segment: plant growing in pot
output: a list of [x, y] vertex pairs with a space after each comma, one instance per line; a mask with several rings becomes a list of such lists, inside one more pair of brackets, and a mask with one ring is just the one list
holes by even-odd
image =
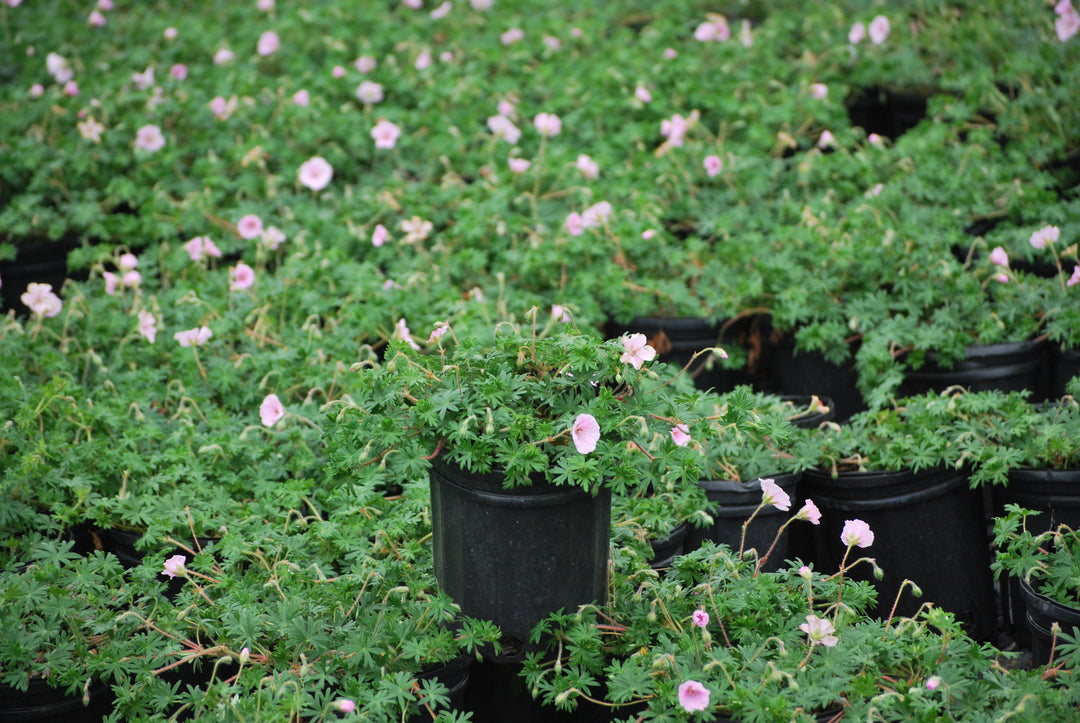
[[606, 598], [611, 493], [625, 494], [662, 478], [676, 485], [694, 485], [700, 470], [699, 454], [692, 447], [670, 444], [660, 456], [646, 452], [657, 434], [670, 436], [673, 426], [693, 422], [693, 405], [666, 385], [644, 386], [652, 373], [646, 361], [654, 355], [639, 336], [606, 341], [570, 328], [538, 327], [535, 307], [530, 313], [532, 325], [523, 329], [503, 322], [490, 339], [456, 338], [452, 328], [440, 324], [432, 333], [426, 355], [396, 342], [383, 365], [360, 369], [345, 390], [347, 400], [332, 404], [324, 420], [327, 455], [338, 484], [380, 487], [430, 474], [435, 571], [440, 583], [467, 615], [493, 620], [507, 635], [524, 641], [535, 622], [552, 611]]

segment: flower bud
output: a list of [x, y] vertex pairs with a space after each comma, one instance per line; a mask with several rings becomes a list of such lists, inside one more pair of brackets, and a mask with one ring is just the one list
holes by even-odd
[[917, 597], [922, 597], [922, 589], [913, 583], [912, 582], [911, 588], [912, 594]]
[[571, 690], [567, 690], [558, 694], [555, 699], [555, 703], [557, 706], [561, 704], [565, 703], [569, 696]]
[[707, 629], [703, 629], [701, 634], [704, 644], [708, 647], [711, 643], [711, 634]]
[[873, 565], [873, 573], [874, 577], [878, 580], [882, 580], [884, 576], [884, 570], [878, 566], [875, 561]]

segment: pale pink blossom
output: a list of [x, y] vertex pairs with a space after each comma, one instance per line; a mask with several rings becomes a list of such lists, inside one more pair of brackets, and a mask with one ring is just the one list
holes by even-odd
[[377, 61], [373, 56], [364, 55], [356, 59], [354, 66], [359, 73], [363, 74], [367, 74], [373, 71], [377, 66]]
[[706, 42], [711, 41], [714, 39], [716, 31], [714, 25], [709, 22], [703, 22], [695, 28], [694, 35], [695, 39], [700, 42]]
[[393, 123], [381, 118], [371, 131], [371, 135], [375, 142], [375, 147], [381, 149], [390, 149], [394, 147], [401, 134], [400, 128]]
[[178, 36], [178, 30], [174, 27], [169, 26], [163, 32], [163, 37], [168, 40], [175, 40]]
[[636, 333], [622, 336], [620, 340], [625, 350], [620, 358], [620, 362], [624, 363], [628, 363], [636, 369], [641, 369], [644, 363], [653, 360], [656, 356], [656, 350], [648, 344], [647, 336], [641, 333]]
[[414, 215], [409, 219], [403, 219], [399, 224], [399, 228], [406, 234], [402, 241], [407, 244], [414, 244], [426, 239], [433, 229], [433, 223]]
[[286, 241], [286, 234], [277, 227], [271, 226], [265, 229], [262, 235], [261, 241], [264, 247], [270, 251], [274, 251], [278, 249], [280, 245]]
[[830, 621], [826, 619], [819, 618], [815, 615], [811, 614], [806, 616], [806, 622], [799, 625], [800, 629], [808, 635], [811, 646], [820, 644], [829, 647], [835, 646], [839, 642], [838, 638], [834, 635], [835, 629]]
[[63, 89], [63, 93], [68, 96], [76, 96], [80, 94], [79, 88], [77, 84], [73, 79], [64, 84]]
[[156, 319], [153, 313], [145, 309], [139, 311], [138, 318], [138, 333], [146, 339], [151, 344], [155, 343], [157, 329], [156, 324]]
[[49, 52], [46, 58], [46, 67], [49, 73], [57, 84], [63, 85], [74, 78], [74, 73], [67, 59], [60, 55], [54, 52]]
[[356, 709], [356, 703], [350, 699], [340, 699], [333, 704], [338, 711], [346, 714], [353, 713]]
[[411, 335], [411, 333], [404, 318], [400, 318], [396, 324], [393, 337], [403, 341], [414, 349], [419, 350], [420, 348]]
[[740, 43], [746, 48], [750, 48], [753, 44], [753, 40], [750, 22], [746, 19], [743, 19], [741, 24], [740, 33]]
[[641, 236], [643, 240], [650, 240], [654, 238], [657, 232], [653, 229], [647, 229], [642, 232]]
[[138, 259], [136, 255], [129, 252], [121, 255], [118, 261], [118, 266], [125, 271], [134, 269], [138, 267]]
[[584, 231], [585, 227], [581, 215], [576, 212], [571, 212], [567, 217], [564, 223], [564, 225], [568, 233], [572, 236], [580, 236]]
[[1036, 249], [1044, 249], [1048, 243], [1053, 244], [1060, 238], [1060, 230], [1057, 226], [1047, 225], [1032, 233], [1029, 240], [1030, 245]]
[[672, 60], [676, 58], [678, 54], [674, 48], [668, 47], [663, 52], [663, 58], [667, 60]]
[[888, 18], [882, 15], [878, 15], [870, 22], [867, 32], [871, 42], [875, 45], [881, 45], [889, 36], [891, 27]]
[[448, 322], [437, 322], [427, 340], [429, 344], [440, 341], [442, 337], [450, 328]]
[[878, 183], [867, 191], [865, 195], [868, 197], [876, 197], [880, 195], [884, 188], [884, 184]]
[[238, 99], [234, 96], [227, 100], [221, 96], [215, 96], [210, 103], [210, 107], [213, 113], [218, 120], [224, 120], [230, 117], [238, 106]]
[[1055, 21], [1055, 30], [1060, 42], [1064, 42], [1075, 36], [1080, 29], [1080, 14], [1073, 10], [1058, 16]]
[[561, 120], [557, 115], [545, 112], [541, 112], [536, 115], [534, 119], [534, 126], [541, 135], [547, 137], [551, 137], [559, 134], [561, 130]]
[[101, 142], [101, 136], [105, 129], [104, 125], [94, 119], [93, 116], [89, 116], [83, 121], [79, 121], [76, 125], [81, 137], [92, 142], [97, 143]]
[[165, 146], [166, 142], [161, 130], [157, 125], [149, 124], [139, 128], [136, 134], [135, 145], [136, 149], [145, 151], [152, 154]]
[[257, 54], [266, 58], [276, 52], [280, 47], [280, 39], [275, 31], [269, 30], [261, 34], [257, 42]]
[[819, 509], [812, 500], [806, 499], [803, 506], [796, 515], [796, 519], [807, 521], [814, 525], [819, 525], [822, 515]]
[[503, 45], [510, 45], [520, 41], [524, 38], [524, 32], [518, 28], [512, 28], [500, 34], [500, 40]]
[[498, 102], [497, 107], [497, 112], [499, 115], [508, 117], [514, 114], [515, 108], [514, 103], [509, 100], [503, 99]]
[[575, 165], [587, 180], [594, 180], [598, 178], [599, 174], [599, 169], [598, 165], [589, 155], [583, 154], [579, 154]]
[[108, 295], [115, 295], [120, 279], [115, 273], [107, 271], [103, 271], [102, 276], [105, 282], [105, 293]]
[[420, 9], [422, 6], [422, 0], [402, 0], [402, 4], [411, 9]]
[[494, 5], [494, 0], [470, 0], [470, 5], [474, 10], [482, 12], [490, 9]]
[[822, 149], [822, 150], [835, 147], [836, 143], [836, 140], [833, 134], [828, 130], [823, 130], [817, 143], [818, 148]]
[[567, 323], [571, 321], [570, 315], [567, 309], [563, 305], [555, 304], [551, 308], [551, 315], [553, 319], [562, 323]]
[[508, 165], [511, 171], [516, 174], [524, 173], [531, 166], [531, 162], [528, 159], [511, 157], [508, 160]]
[[44, 95], [45, 90], [43, 85], [39, 83], [35, 83], [30, 87], [29, 92], [30, 96], [34, 98], [38, 98]]
[[652, 101], [652, 94], [645, 86], [639, 85], [635, 88], [635, 97], [640, 103], [647, 104]]
[[474, 287], [467, 292], [468, 298], [472, 299], [482, 304], [485, 300], [484, 292], [478, 287]]
[[398, 290], [402, 289], [402, 286], [392, 279], [388, 279], [383, 282], [382, 289], [383, 291]]
[[268, 394], [260, 404], [259, 413], [262, 424], [267, 427], [274, 427], [285, 415], [285, 409], [279, 397], [275, 394]]
[[810, 94], [812, 98], [820, 100], [825, 99], [828, 94], [828, 87], [825, 83], [815, 82], [810, 87]]
[[60, 300], [59, 296], [53, 293], [53, 285], [46, 283], [32, 283], [26, 284], [26, 290], [20, 298], [34, 316], [40, 319], [54, 317], [63, 309], [64, 305]]
[[145, 90], [153, 86], [155, 81], [155, 72], [153, 66], [148, 66], [146, 70], [140, 73], [134, 73], [132, 76], [132, 81], [137, 89], [141, 90]]
[[1062, 15], [1067, 13], [1073, 10], [1071, 3], [1071, 0], [1060, 0], [1056, 4], [1054, 8], [1054, 12], [1058, 15]]
[[762, 502], [773, 506], [782, 511], [789, 511], [791, 503], [789, 495], [771, 478], [764, 478], [759, 480], [762, 491]]
[[113, 0], [98, 0], [97, 5], [98, 9], [105, 12], [111, 11], [114, 7]]
[[429, 67], [432, 63], [432, 57], [430, 51], [424, 49], [417, 57], [414, 63], [415, 70], [423, 70]]
[[548, 35], [543, 37], [542, 41], [549, 49], [554, 50], [559, 50], [561, 47], [561, 41], [556, 37]]
[[808, 582], [812, 581], [813, 574], [812, 569], [808, 566], [804, 565], [799, 568], [798, 573], [801, 578]]
[[141, 282], [141, 275], [138, 271], [130, 270], [123, 274], [121, 280], [124, 287], [131, 288], [137, 288]]
[[660, 131], [662, 136], [668, 139], [667, 141], [670, 146], [677, 147], [683, 145], [685, 134], [688, 129], [688, 125], [686, 119], [679, 114], [675, 114], [669, 119], [664, 119], [661, 123], [661, 127]]
[[1005, 273], [999, 273], [995, 275], [994, 274], [993, 278], [1000, 283], [1007, 283], [1009, 280], [1009, 276]]
[[346, 73], [346, 69], [340, 65], [336, 65], [332, 67], [331, 74], [333, 78], [338, 79], [345, 77]]
[[583, 225], [587, 228], [599, 226], [607, 222], [614, 210], [608, 201], [601, 201], [592, 205], [585, 209], [581, 216]]
[[875, 133], [870, 133], [867, 138], [869, 143], [874, 146], [879, 146], [884, 143], [884, 139], [879, 134]]
[[1007, 252], [1000, 246], [996, 246], [991, 252], [989, 258], [992, 264], [1003, 267], [1009, 267], [1009, 260]]
[[1074, 265], [1073, 271], [1070, 277], [1066, 283], [1066, 285], [1070, 287], [1075, 285], [1080, 284], [1080, 265]]
[[931, 691], [936, 690], [939, 686], [941, 682], [941, 678], [938, 676], [933, 676], [926, 680], [925, 685], [926, 689]]
[[247, 214], [240, 218], [237, 224], [237, 231], [240, 237], [246, 240], [258, 238], [263, 233], [263, 223], [260, 217], [254, 214]]
[[306, 107], [310, 104], [310, 93], [305, 89], [299, 89], [293, 96], [293, 101], [297, 106]]
[[257, 9], [263, 12], [268, 12], [272, 11], [275, 7], [275, 0], [258, 0], [256, 4]]
[[234, 52], [227, 48], [222, 48], [215, 52], [213, 59], [213, 63], [220, 66], [230, 62], [235, 58]]
[[857, 546], [861, 548], [866, 548], [872, 545], [874, 541], [874, 534], [867, 523], [859, 519], [845, 520], [844, 526], [841, 535], [842, 542], [849, 547]]
[[380, 247], [384, 245], [389, 238], [389, 231], [381, 224], [377, 224], [372, 233], [371, 239], [373, 246]]
[[186, 561], [186, 556], [177, 554], [165, 560], [162, 574], [170, 578], [174, 578], [178, 576], [183, 577], [187, 576], [185, 565]]
[[365, 80], [360, 83], [356, 90], [356, 97], [362, 102], [366, 104], [375, 104], [380, 102], [385, 98], [384, 93], [383, 86], [376, 82]]
[[860, 21], [854, 24], [849, 31], [848, 38], [849, 42], [853, 45], [860, 43], [866, 36], [866, 26]]
[[509, 118], [501, 114], [487, 118], [487, 124], [489, 129], [495, 137], [503, 140], [512, 145], [516, 144], [520, 138], [521, 134], [520, 130]]
[[583, 413], [576, 418], [572, 426], [571, 437], [577, 451], [582, 454], [588, 454], [594, 451], [600, 438], [600, 428], [596, 419], [591, 414]]
[[255, 278], [254, 269], [243, 262], [239, 262], [236, 266], [230, 269], [229, 274], [231, 291], [241, 291], [249, 288], [253, 285]]
[[170, 66], [169, 76], [177, 80], [184, 80], [187, 78], [188, 72], [186, 65], [178, 63]]
[[103, 27], [106, 23], [106, 18], [98, 9], [92, 10], [87, 19], [87, 23], [93, 27]]
[[174, 339], [183, 347], [198, 346], [202, 346], [213, 336], [213, 332], [205, 326], [195, 328], [174, 333]]
[[704, 629], [708, 626], [710, 618], [707, 612], [703, 609], [696, 609], [691, 616], [692, 623], [702, 629]]
[[682, 447], [687, 445], [691, 440], [688, 425], [684, 423], [678, 423], [670, 429], [671, 438], [676, 445]]
[[437, 20], [444, 18], [449, 14], [452, 9], [452, 3], [447, 0], [430, 12], [430, 17]]
[[705, 157], [703, 164], [708, 177], [714, 177], [722, 171], [723, 166], [722, 159], [717, 155], [710, 155]]
[[[243, 665], [247, 664], [249, 661], [251, 652], [249, 647], [243, 646], [239, 652], [238, 659], [240, 664]], [[274, 0], [270, 0], [271, 4]], [[260, 0], [261, 3], [264, 0]]]
[[201, 236], [193, 238], [188, 242], [184, 246], [192, 261], [198, 262], [204, 255], [209, 257], [220, 258], [222, 253], [210, 238]]
[[327, 186], [333, 177], [333, 169], [329, 162], [319, 156], [315, 156], [301, 164], [298, 173], [298, 180], [300, 184], [316, 192], [320, 191]]
[[681, 707], [687, 712], [704, 711], [709, 707], [710, 691], [698, 681], [694, 680], [688, 680], [679, 685], [678, 690], [678, 700]]

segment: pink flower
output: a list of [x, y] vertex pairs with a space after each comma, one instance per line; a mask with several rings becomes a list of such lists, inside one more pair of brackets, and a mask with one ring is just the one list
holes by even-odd
[[236, 266], [230, 269], [229, 274], [231, 291], [239, 291], [247, 289], [253, 285], [255, 278], [254, 270], [250, 266], [240, 261]]
[[640, 103], [647, 104], [652, 101], [652, 96], [650, 91], [644, 86], [638, 85], [635, 89], [635, 97]]
[[1058, 16], [1055, 21], [1055, 30], [1060, 42], [1064, 42], [1070, 39], [1080, 31], [1080, 15], [1075, 10], [1071, 10]]
[[49, 52], [46, 58], [46, 68], [57, 84], [64, 84], [73, 79], [74, 72], [66, 58], [54, 52]]
[[178, 36], [178, 30], [174, 27], [169, 26], [163, 32], [163, 37], [168, 40], [175, 40]]
[[213, 59], [213, 63], [220, 66], [231, 62], [235, 57], [233, 52], [227, 48], [222, 48], [215, 52]]
[[132, 76], [132, 80], [135, 86], [140, 90], [145, 90], [153, 86], [155, 81], [155, 75], [153, 66], [149, 66], [143, 73], [134, 73]]
[[210, 103], [210, 107], [215, 116], [219, 120], [224, 120], [230, 117], [236, 109], [238, 105], [238, 100], [234, 95], [227, 100], [220, 96], [216, 96]]
[[499, 115], [508, 117], [514, 114], [515, 108], [514, 103], [506, 99], [498, 101], [497, 108], [497, 112]]
[[333, 168], [325, 159], [319, 156], [314, 156], [300, 166], [298, 173], [298, 181], [305, 187], [317, 192], [325, 188], [333, 176]]
[[641, 236], [643, 240], [650, 240], [655, 237], [656, 233], [655, 229], [647, 229], [642, 232]]
[[936, 690], [939, 686], [941, 682], [941, 678], [938, 676], [933, 676], [926, 680], [925, 685], [926, 689], [932, 691]]
[[823, 130], [817, 143], [818, 148], [823, 150], [828, 148], [835, 147], [836, 143], [835, 138], [829, 130]]
[[818, 82], [812, 84], [810, 87], [810, 93], [812, 98], [819, 100], [825, 99], [828, 94], [828, 85]]
[[198, 262], [204, 255], [217, 258], [221, 257], [222, 253], [216, 246], [209, 237], [194, 237], [183, 246], [188, 253], [192, 261]]
[[362, 74], [366, 74], [372, 72], [377, 66], [377, 62], [374, 57], [365, 55], [366, 56], [360, 56], [354, 63], [354, 67]]
[[252, 214], [247, 214], [239, 219], [237, 223], [237, 230], [241, 238], [248, 240], [254, 239], [260, 236], [263, 230], [263, 223], [259, 216]]
[[1044, 249], [1048, 243], [1054, 243], [1060, 238], [1060, 230], [1057, 226], [1047, 225], [1032, 233], [1029, 240], [1030, 245], [1036, 249]]
[[264, 399], [260, 405], [259, 412], [262, 424], [267, 427], [273, 427], [285, 416], [285, 410], [282, 403], [276, 394], [269, 394]]
[[541, 112], [534, 117], [534, 126], [541, 135], [547, 137], [551, 137], [560, 133], [561, 129], [561, 121], [559, 117], [551, 113]]
[[709, 22], [703, 22], [696, 27], [694, 33], [695, 39], [700, 42], [706, 42], [711, 41], [715, 38], [716, 32], [715, 26]]
[[260, 36], [257, 42], [257, 52], [260, 56], [267, 57], [276, 52], [280, 47], [280, 41], [279, 36], [273, 30], [263, 32]]
[[270, 226], [263, 231], [261, 241], [265, 248], [271, 251], [275, 251], [280, 245], [286, 241], [286, 237], [285, 233], [276, 227]]
[[400, 128], [393, 123], [382, 118], [373, 128], [371, 132], [371, 136], [375, 141], [376, 148], [383, 149], [390, 149], [394, 147], [401, 133]]
[[424, 49], [418, 56], [414, 64], [415, 69], [419, 70], [423, 70], [429, 67], [432, 63], [432, 57], [430, 52]]
[[516, 174], [521, 174], [528, 170], [531, 165], [529, 160], [522, 158], [516, 158], [512, 157], [508, 159], [508, 165], [511, 171]]
[[567, 309], [563, 306], [559, 304], [554, 304], [551, 308], [551, 315], [553, 319], [562, 323], [567, 323], [571, 321], [570, 315]]
[[155, 342], [156, 336], [156, 320], [152, 312], [145, 310], [140, 310], [138, 317], [138, 333], [144, 337], [151, 344]]
[[510, 45], [521, 41], [524, 37], [524, 32], [518, 28], [511, 28], [500, 35], [500, 40], [503, 45]]
[[257, 0], [256, 6], [258, 10], [264, 12], [268, 12], [272, 11], [275, 7], [275, 0]]
[[188, 74], [188, 70], [185, 64], [177, 64], [172, 65], [169, 72], [170, 77], [179, 80], [185, 80]]
[[580, 154], [577, 159], [576, 166], [586, 179], [593, 180], [597, 179], [599, 175], [599, 168], [597, 163], [589, 156], [585, 154]]
[[663, 52], [663, 59], [671, 60], [677, 57], [677, 52], [674, 48], [668, 47]]
[[551, 50], [559, 50], [561, 47], [561, 41], [557, 37], [551, 36], [545, 36], [543, 39], [544, 44]]
[[771, 478], [759, 479], [762, 492], [762, 500], [764, 504], [770, 504], [783, 511], [789, 511], [791, 503], [789, 495]]
[[714, 177], [720, 173], [723, 167], [722, 159], [717, 155], [710, 155], [705, 157], [703, 164], [708, 177]]
[[578, 452], [582, 454], [588, 454], [594, 451], [600, 438], [600, 429], [597, 421], [591, 414], [583, 413], [576, 418], [572, 426], [571, 434], [572, 440]]
[[883, 144], [884, 140], [879, 134], [875, 133], [870, 133], [867, 138], [869, 143], [874, 146], [879, 146]]
[[1009, 260], [1007, 252], [1000, 246], [996, 246], [991, 252], [989, 257], [991, 262], [995, 265], [1003, 267], [1009, 267]]
[[29, 93], [31, 97], [36, 98], [40, 97], [44, 94], [45, 90], [43, 85], [39, 83], [35, 83], [29, 88]]
[[416, 350], [420, 350], [419, 346], [412, 337], [409, 329], [404, 318], [400, 318], [395, 327], [394, 338], [400, 339]]
[[656, 350], [648, 344], [646, 334], [636, 333], [628, 336], [624, 335], [621, 339], [625, 351], [620, 358], [620, 362], [630, 364], [636, 369], [640, 369], [644, 363], [650, 361], [656, 357]]
[[346, 70], [343, 66], [339, 65], [334, 65], [331, 71], [332, 77], [339, 79], [343, 78], [346, 74]]
[[63, 89], [63, 93], [68, 96], [75, 96], [79, 95], [79, 89], [77, 84], [73, 79], [64, 84]]
[[124, 286], [130, 288], [137, 288], [141, 282], [141, 276], [139, 272], [134, 270], [129, 270], [123, 274], [121, 281]]
[[176, 576], [185, 577], [188, 575], [185, 568], [186, 558], [184, 555], [178, 554], [169, 558], [164, 561], [164, 568], [162, 574], [174, 579]]
[[860, 43], [866, 36], [866, 29], [863, 23], [861, 21], [855, 23], [850, 30], [848, 36], [849, 43], [853, 45]]
[[678, 700], [681, 707], [687, 712], [702, 711], [707, 709], [709, 705], [710, 691], [699, 682], [694, 680], [687, 680], [678, 687]]
[[581, 215], [576, 212], [571, 212], [567, 217], [564, 224], [567, 231], [571, 236], [580, 236], [584, 231], [585, 227]]
[[871, 41], [874, 45], [881, 45], [888, 37], [890, 33], [890, 23], [887, 17], [878, 14], [871, 22], [868, 27], [868, 34]]
[[993, 276], [994, 279], [1000, 283], [1008, 283], [1009, 279], [1008, 275], [1004, 273], [1000, 273]]
[[586, 209], [582, 214], [582, 220], [583, 224], [586, 228], [599, 226], [603, 224], [608, 220], [614, 210], [608, 201], [602, 201], [594, 204]]
[[87, 20], [88, 24], [94, 27], [100, 27], [106, 25], [106, 18], [99, 10], [95, 9], [89, 14]]
[[310, 104], [310, 95], [308, 91], [304, 89], [300, 89], [293, 96], [293, 101], [297, 106], [306, 107]]
[[679, 423], [671, 428], [670, 433], [672, 439], [676, 445], [681, 447], [685, 446], [691, 441], [691, 437], [689, 433], [688, 425], [684, 423]]
[[106, 12], [111, 11], [114, 7], [113, 0], [98, 0], [97, 7], [102, 11]]
[[174, 333], [174, 338], [182, 347], [201, 346], [205, 344], [213, 335], [212, 331], [207, 326], [204, 326]]
[[437, 322], [427, 340], [429, 344], [431, 343], [438, 342], [449, 329], [449, 324], [445, 322]]
[[675, 114], [672, 118], [661, 121], [661, 135], [666, 138], [669, 145], [675, 147], [683, 145], [685, 134], [688, 128], [686, 120], [680, 114]]
[[1062, 15], [1067, 13], [1073, 10], [1071, 4], [1071, 0], [1059, 0], [1055, 6], [1054, 9], [1055, 14]]
[[27, 290], [20, 297], [23, 304], [27, 306], [36, 318], [49, 318], [57, 316], [62, 309], [62, 301], [53, 291], [50, 283], [28, 283]]
[[867, 523], [858, 519], [845, 521], [841, 536], [842, 542], [849, 547], [857, 546], [861, 548], [866, 548], [872, 545], [874, 541], [874, 534]]
[[871, 197], [876, 197], [880, 195], [884, 188], [884, 184], [878, 183], [866, 192], [866, 196]]
[[138, 264], [138, 260], [137, 256], [131, 253], [123, 253], [118, 260], [118, 264], [121, 269], [127, 271], [137, 268]]
[[105, 270], [102, 274], [105, 284], [105, 293], [108, 295], [114, 295], [117, 289], [119, 278], [116, 274]]
[[797, 519], [808, 521], [812, 524], [819, 525], [821, 518], [821, 512], [812, 500], [806, 499], [803, 506], [796, 515]]
[[359, 100], [366, 104], [373, 104], [381, 102], [384, 98], [383, 86], [375, 81], [363, 80], [356, 89], [356, 95]]
[[380, 247], [385, 244], [389, 237], [389, 231], [381, 224], [377, 224], [372, 233], [371, 242], [376, 247]]
[[420, 9], [422, 6], [422, 0], [402, 0], [402, 4], [411, 9]]
[[1071, 287], [1075, 285], [1080, 284], [1080, 265], [1074, 265], [1073, 271], [1070, 277], [1066, 283], [1066, 285]]
[[804, 565], [799, 568], [798, 573], [800, 577], [808, 582], [812, 581], [813, 574], [812, 569], [808, 566]]
[[488, 10], [493, 6], [494, 0], [470, 0], [470, 4], [474, 10], [482, 12]]
[[703, 629], [704, 629], [708, 626], [710, 618], [707, 612], [703, 609], [698, 609], [693, 612], [691, 618], [693, 624]]
[[807, 622], [799, 625], [800, 629], [808, 635], [811, 646], [820, 644], [829, 647], [835, 646], [838, 642], [838, 638], [834, 635], [835, 629], [830, 621], [823, 619], [811, 614], [806, 617]]
[[350, 699], [339, 699], [334, 705], [338, 711], [347, 714], [354, 712], [356, 708], [356, 705], [354, 701]]
[[521, 132], [513, 122], [503, 114], [492, 116], [487, 119], [487, 124], [494, 136], [503, 140], [512, 145], [516, 144], [520, 138]]

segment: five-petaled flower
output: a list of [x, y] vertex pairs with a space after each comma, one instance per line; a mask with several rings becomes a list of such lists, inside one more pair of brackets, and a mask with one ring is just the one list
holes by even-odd
[[231, 268], [229, 272], [230, 286], [230, 291], [240, 291], [249, 288], [253, 285], [255, 278], [254, 270], [248, 265], [240, 261], [236, 266]]
[[671, 428], [670, 433], [672, 439], [677, 446], [686, 446], [691, 440], [688, 425], [684, 423], [678, 423]]
[[644, 363], [653, 360], [656, 356], [656, 352], [654, 348], [648, 344], [647, 337], [641, 333], [637, 333], [621, 337], [621, 341], [624, 347], [625, 351], [620, 358], [620, 362], [630, 364], [636, 369], [641, 369]]
[[1057, 226], [1047, 225], [1032, 233], [1029, 240], [1030, 245], [1036, 249], [1042, 250], [1049, 244], [1055, 243], [1060, 238], [1060, 230]]
[[212, 330], [205, 326], [201, 326], [193, 329], [177, 332], [174, 334], [174, 338], [182, 347], [197, 346], [203, 346], [213, 335]]
[[380, 119], [372, 129], [371, 135], [375, 142], [375, 147], [381, 149], [390, 149], [395, 147], [397, 141], [401, 134], [401, 130], [396, 124], [384, 119]]
[[837, 637], [834, 635], [835, 629], [831, 622], [826, 619], [819, 618], [815, 615], [811, 614], [806, 617], [807, 622], [799, 625], [800, 629], [808, 635], [811, 645], [823, 645], [829, 647], [835, 646], [839, 642]]
[[762, 500], [764, 504], [770, 504], [783, 511], [789, 510], [791, 503], [789, 495], [771, 478], [764, 478], [759, 480], [762, 491]]
[[600, 430], [598, 422], [591, 414], [583, 413], [576, 418], [572, 426], [571, 434], [572, 440], [578, 452], [582, 454], [588, 454], [594, 451], [600, 438]]
[[1003, 267], [1009, 267], [1009, 260], [1007, 252], [1000, 246], [996, 246], [991, 252], [989, 257], [991, 262], [995, 265]]
[[237, 230], [241, 238], [248, 240], [257, 238], [263, 233], [263, 222], [259, 216], [252, 214], [247, 214], [239, 219], [237, 223]]
[[176, 554], [164, 561], [164, 568], [162, 574], [170, 578], [174, 578], [178, 576], [183, 577], [187, 576], [185, 565], [186, 561], [186, 557], [180, 554]]
[[135, 145], [136, 149], [152, 153], [156, 152], [165, 146], [166, 142], [161, 130], [157, 125], [149, 124], [139, 128], [136, 134]]
[[546, 112], [541, 112], [536, 115], [534, 119], [534, 125], [537, 130], [542, 136], [549, 137], [557, 135], [561, 130], [561, 121], [559, 117], [554, 114]]
[[26, 291], [20, 297], [23, 304], [27, 306], [35, 317], [40, 318], [54, 317], [59, 314], [62, 309], [62, 303], [60, 299], [52, 290], [51, 284], [43, 283], [29, 283]]
[[304, 186], [316, 192], [326, 187], [333, 177], [333, 168], [325, 158], [319, 156], [315, 156], [301, 164], [298, 173], [298, 181]]
[[678, 700], [681, 707], [687, 712], [702, 711], [709, 707], [710, 691], [698, 681], [694, 680], [687, 680], [678, 686]]
[[808, 521], [815, 525], [819, 525], [822, 516], [820, 511], [812, 500], [806, 499], [803, 506], [796, 515], [797, 519]]
[[262, 424], [267, 427], [273, 427], [285, 414], [285, 409], [279, 397], [275, 394], [269, 394], [264, 399], [260, 405], [259, 412]]
[[720, 173], [723, 167], [722, 159], [717, 155], [710, 155], [705, 157], [703, 164], [708, 177], [714, 177]]
[[844, 544], [850, 548], [856, 546], [862, 548], [866, 548], [872, 545], [874, 541], [874, 535], [868, 523], [859, 519], [846, 520], [841, 535], [841, 539]]
[[156, 319], [153, 313], [145, 309], [139, 311], [138, 317], [139, 319], [138, 330], [139, 334], [146, 338], [149, 343], [154, 343], [156, 336]]

